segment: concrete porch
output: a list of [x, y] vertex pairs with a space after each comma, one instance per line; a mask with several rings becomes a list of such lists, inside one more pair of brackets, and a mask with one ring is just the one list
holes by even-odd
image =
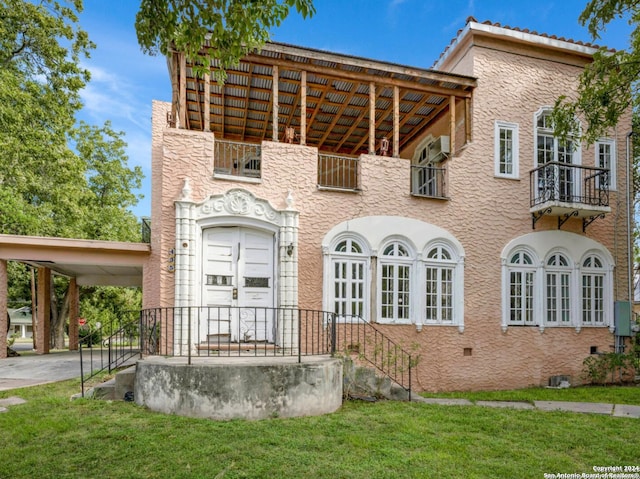
[[343, 391], [343, 361], [326, 356], [305, 356], [300, 363], [295, 357], [266, 358], [262, 357], [220, 357], [192, 358], [190, 365], [186, 357], [167, 357], [154, 356], [138, 361], [135, 374], [134, 391], [135, 402], [154, 411], [185, 416], [218, 420], [243, 419], [255, 420], [278, 417], [294, 417], [318, 415], [334, 412], [341, 407]]

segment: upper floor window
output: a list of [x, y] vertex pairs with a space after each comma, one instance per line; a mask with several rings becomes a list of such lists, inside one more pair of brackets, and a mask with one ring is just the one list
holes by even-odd
[[595, 143], [596, 167], [609, 170], [608, 173], [602, 173], [599, 177], [598, 186], [608, 186], [609, 190], [615, 190], [616, 186], [615, 182], [616, 178], [615, 141], [610, 139], [601, 139]]
[[381, 320], [395, 322], [410, 322], [411, 283], [412, 267], [413, 260], [406, 246], [398, 242], [392, 242], [385, 247], [379, 261], [381, 286], [380, 291]]
[[555, 136], [555, 131], [551, 116], [551, 109], [541, 109], [536, 115], [535, 123], [536, 127], [536, 158], [537, 166], [543, 165], [549, 162], [555, 162], [571, 164], [579, 164], [580, 154], [579, 145], [574, 139], [570, 138], [563, 141]]
[[517, 124], [499, 121], [495, 121], [495, 144], [494, 149], [495, 175], [500, 177], [513, 178], [518, 178], [519, 172], [519, 149], [518, 126]]

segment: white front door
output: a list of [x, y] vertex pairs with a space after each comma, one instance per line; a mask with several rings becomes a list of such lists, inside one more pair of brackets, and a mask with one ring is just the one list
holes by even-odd
[[203, 230], [203, 305], [207, 306], [205, 316], [201, 318], [201, 335], [205, 338], [215, 335], [229, 335], [231, 341], [274, 341], [274, 311], [269, 308], [274, 308], [274, 234], [245, 227], [216, 227]]

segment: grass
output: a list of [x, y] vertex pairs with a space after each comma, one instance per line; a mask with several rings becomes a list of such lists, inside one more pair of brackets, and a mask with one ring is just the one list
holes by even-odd
[[454, 398], [464, 398], [474, 401], [482, 400], [487, 401], [519, 401], [531, 403], [536, 400], [541, 401], [597, 402], [602, 403], [619, 404], [640, 405], [640, 386], [592, 386], [558, 389], [535, 387], [525, 389], [497, 391], [460, 392], [440, 393], [423, 393], [422, 396], [427, 397]]
[[597, 465], [639, 465], [637, 440], [638, 420], [597, 415], [496, 409], [473, 406], [462, 407], [393, 402], [348, 402], [335, 414], [308, 418], [218, 422], [157, 414], [131, 403], [98, 401], [87, 399], [70, 401], [69, 396], [79, 391], [79, 381], [74, 380], [37, 387], [0, 392], [0, 397], [19, 396], [27, 400], [26, 404], [13, 406], [0, 417], [0, 478], [93, 478], [393, 478], [541, 478], [546, 473], [589, 473]]

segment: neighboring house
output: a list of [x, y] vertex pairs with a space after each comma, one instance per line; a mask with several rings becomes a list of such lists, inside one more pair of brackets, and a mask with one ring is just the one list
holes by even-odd
[[16, 309], [10, 309], [8, 310], [10, 318], [10, 328], [8, 333], [8, 337], [14, 336], [18, 338], [31, 338], [33, 334], [32, 318], [31, 307], [26, 306]]
[[[288, 307], [335, 312], [345, 322], [352, 315], [363, 316], [391, 339], [420, 355], [413, 382], [416, 390], [498, 389], [547, 384], [552, 375], [569, 375], [579, 383], [583, 359], [592, 353], [614, 350], [614, 314], [616, 301], [630, 301], [629, 238], [626, 143], [632, 115], [625, 113], [616, 129], [593, 145], [558, 141], [548, 114], [559, 95], [574, 96], [580, 72], [595, 51], [595, 46], [470, 19], [432, 69], [422, 69], [270, 42], [229, 71], [224, 88], [208, 76], [197, 80], [181, 54], [169, 58], [174, 102], [153, 104], [152, 253], [144, 285], [144, 307], [215, 306]], [[268, 323], [260, 331], [232, 328], [259, 341], [275, 342]], [[167, 333], [172, 336], [188, 337], [184, 330]]]

